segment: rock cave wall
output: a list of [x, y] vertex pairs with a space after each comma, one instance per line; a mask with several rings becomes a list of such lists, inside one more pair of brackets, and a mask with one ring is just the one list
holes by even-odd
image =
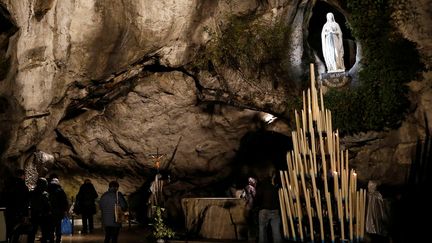
[[[229, 177], [235, 167], [231, 165], [240, 146], [241, 138], [249, 132], [263, 129], [259, 116], [260, 110], [287, 117], [291, 109], [286, 102], [286, 96], [298, 93], [298, 82], [308, 73], [307, 66], [313, 55], [307, 40], [307, 27], [315, 1], [211, 1], [184, 0], [106, 1], [88, 0], [61, 1], [1, 0], [0, 7], [9, 27], [1, 25], [0, 56], [9, 63], [0, 69], [0, 151], [3, 175], [10, 169], [24, 166], [34, 159], [33, 152], [40, 150], [53, 154], [56, 161], [48, 166], [61, 174], [63, 183], [70, 195], [75, 194], [80, 183], [87, 177], [94, 179], [98, 192], [103, 192], [109, 180], [120, 179], [121, 189], [129, 194], [139, 189], [152, 177], [154, 165], [151, 155], [158, 151], [165, 155], [164, 160], [175, 179], [166, 192], [175, 196], [172, 203], [189, 193], [211, 193], [202, 187], [213, 186]], [[291, 43], [286, 48], [291, 80], [287, 80], [293, 89], [276, 89], [269, 83], [247, 83], [240, 72], [221, 66], [217, 77], [204, 70], [193, 71], [188, 66], [202, 46], [210, 41], [206, 27], [217, 31], [232, 15], [239, 16], [255, 15], [265, 20], [282, 19], [292, 26]], [[356, 135], [343, 140], [352, 153], [352, 165], [357, 169], [362, 180], [383, 177], [387, 182], [400, 183], [416, 142], [424, 133], [424, 114], [431, 114], [430, 71], [425, 71], [423, 81], [414, 81], [410, 84], [413, 107], [410, 115], [398, 130], [376, 134], [372, 133]], [[420, 6], [430, 5], [430, 0], [412, 1], [420, 13], [417, 30], [408, 20], [399, 27], [406, 36], [417, 43], [424, 54], [425, 63], [430, 67], [430, 14]], [[288, 123], [281, 120], [274, 130], [287, 135], [289, 131]], [[338, 1], [325, 1], [344, 13]]]

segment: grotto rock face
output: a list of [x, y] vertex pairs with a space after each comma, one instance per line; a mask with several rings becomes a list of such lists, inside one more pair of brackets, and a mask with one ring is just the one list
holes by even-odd
[[[124, 178], [125, 190], [133, 191], [151, 174], [154, 164], [151, 155], [157, 152], [164, 154], [163, 163], [178, 178], [187, 178], [189, 183], [208, 184], [226, 177], [231, 171], [228, 165], [233, 159], [241, 137], [248, 131], [256, 129], [257, 123], [255, 110], [264, 110], [281, 114], [288, 113], [283, 91], [274, 96], [271, 86], [256, 87], [241, 81], [238, 73], [221, 68], [222, 79], [205, 72], [194, 75], [187, 67], [199, 48], [208, 41], [207, 28], [215, 30], [221, 27], [230, 15], [242, 16], [256, 13], [266, 19], [285, 18], [290, 22], [296, 14], [296, 4], [272, 1], [267, 3], [236, 1], [156, 1], [152, 0], [140, 1], [25, 1], [4, 0], [0, 2], [17, 30], [3, 38], [8, 41], [4, 54], [11, 61], [0, 84], [1, 103], [8, 109], [3, 109], [1, 124], [1, 161], [11, 168], [25, 166], [34, 159], [33, 151], [40, 150], [53, 154], [56, 160], [50, 167], [65, 174], [65, 182], [75, 188], [80, 180], [72, 177], [90, 172], [94, 175], [99, 192], [103, 190], [107, 179]], [[296, 57], [301, 58], [302, 46], [296, 49]], [[194, 178], [202, 178], [197, 183]]]
[[[94, 171], [105, 171], [107, 175], [116, 176], [142, 176], [150, 174], [150, 168], [154, 167], [152, 156], [157, 153], [165, 155], [161, 160], [161, 167], [168, 169], [178, 177], [186, 176], [197, 173], [204, 173], [215, 181], [226, 176], [231, 172], [228, 165], [238, 146], [238, 136], [253, 128], [251, 124], [256, 112], [215, 105], [211, 107], [205, 106], [196, 106], [196, 92], [193, 79], [180, 72], [171, 72], [156, 74], [146, 77], [146, 81], [138, 84], [125, 96], [120, 98], [106, 106], [103, 110], [88, 112], [76, 118], [60, 123], [55, 132], [64, 139], [65, 143], [58, 143], [48, 138], [40, 144], [41, 149], [49, 150], [59, 155], [58, 159], [68, 166], [71, 156], [80, 163], [81, 167]], [[52, 148], [52, 144], [58, 144], [56, 148]]]
[[432, 33], [431, 16], [430, 11], [432, 2], [428, 0], [423, 0], [419, 1], [407, 1], [407, 12], [400, 12], [394, 16], [394, 20], [400, 31], [408, 39], [416, 43], [422, 56], [422, 60], [426, 67], [425, 71], [419, 79], [413, 81], [408, 85], [410, 90], [409, 98], [411, 103], [411, 108], [405, 119], [398, 129], [380, 133], [372, 132], [346, 137], [343, 142], [348, 149], [352, 152], [352, 158], [351, 165], [359, 171], [359, 179], [365, 182], [369, 180], [376, 180], [380, 183], [391, 185], [399, 185], [405, 183], [407, 172], [413, 160], [418, 156], [416, 149], [417, 145], [423, 143], [428, 129], [432, 129], [432, 91], [431, 86], [432, 74], [430, 70], [432, 63], [432, 49], [431, 45]]
[[431, 15], [430, 10], [432, 7], [432, 2], [429, 0], [418, 0], [420, 1], [409, 0], [407, 5], [409, 6], [408, 11], [404, 13], [404, 12], [395, 15], [394, 18], [399, 27], [400, 31], [404, 34], [406, 38], [418, 44], [418, 47], [424, 59], [424, 63], [430, 68], [432, 64], [432, 45], [431, 41], [432, 36]]
[[[113, 1], [79, 0], [64, 1], [50, 0], [0, 0], [1, 14], [8, 24], [0, 27], [0, 163], [10, 168], [22, 167], [34, 160], [33, 152], [40, 150], [53, 154], [56, 160], [50, 167], [62, 173], [64, 184], [69, 193], [76, 193], [78, 184], [86, 177], [93, 178], [99, 193], [106, 189], [107, 180], [121, 178], [121, 191], [131, 192], [140, 187], [153, 174], [154, 162], [151, 156], [158, 152], [163, 154], [162, 165], [176, 178], [167, 188], [171, 205], [179, 205], [178, 196], [192, 194], [194, 189], [217, 183], [229, 176], [241, 138], [249, 131], [255, 131], [263, 125], [256, 119], [259, 110], [285, 116], [292, 110], [286, 102], [286, 97], [298, 91], [296, 85], [307, 72], [308, 62], [311, 58], [304, 32], [314, 1], [261, 1], [171, 0]], [[223, 66], [217, 67], [218, 76], [207, 70], [196, 70], [189, 65], [210, 40], [209, 32], [218, 32], [232, 17], [253, 15], [270, 23], [279, 18], [292, 27], [290, 38], [292, 42], [286, 48], [291, 80], [286, 81], [292, 89], [275, 88], [268, 82], [256, 83], [246, 82], [241, 72]], [[368, 134], [343, 140], [352, 153], [353, 163], [363, 180], [385, 176], [390, 181], [404, 173], [404, 166], [410, 163], [408, 153], [412, 152], [416, 141], [424, 136], [423, 113], [431, 114], [430, 73], [425, 73], [425, 81], [411, 83], [414, 116], [404, 121], [400, 129], [382, 134]], [[427, 54], [426, 61], [430, 68], [430, 34], [415, 31], [430, 26], [428, 13], [422, 10], [420, 24], [423, 28], [410, 28], [410, 22], [400, 27], [404, 34], [420, 44]], [[325, 1], [343, 12], [338, 1]], [[263, 80], [271, 81], [271, 77], [262, 77]]]

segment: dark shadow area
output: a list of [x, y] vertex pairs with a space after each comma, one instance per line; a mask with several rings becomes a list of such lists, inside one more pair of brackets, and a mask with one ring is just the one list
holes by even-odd
[[[414, 157], [412, 162], [404, 185], [393, 186], [387, 185], [382, 185], [377, 189], [380, 191], [388, 206], [388, 214], [389, 218], [384, 222], [384, 227], [388, 233], [388, 237], [378, 236], [378, 239], [372, 238], [370, 242], [390, 242], [399, 243], [422, 242], [429, 242], [429, 225], [428, 221], [432, 215], [431, 204], [431, 199], [429, 199], [432, 171], [431, 161], [432, 159], [432, 139], [428, 128], [424, 140], [418, 140]], [[425, 127], [427, 127], [427, 121], [425, 121]]]
[[240, 146], [236, 156], [234, 164], [235, 168], [233, 169], [234, 173], [231, 179], [233, 184], [234, 183], [238, 185], [243, 185], [247, 183], [247, 179], [250, 175], [258, 179], [268, 173], [268, 169], [287, 170], [286, 155], [287, 152], [293, 149], [292, 141], [290, 137], [273, 131], [257, 130], [259, 131], [249, 132], [240, 140]]
[[[432, 158], [432, 140], [429, 129], [427, 127], [425, 140], [420, 140], [417, 142], [416, 153], [415, 157], [412, 162], [407, 181], [403, 189], [401, 194], [397, 194], [393, 206], [392, 214], [393, 216], [392, 225], [390, 225], [390, 234], [394, 243], [417, 242], [426, 242], [430, 240], [429, 229], [429, 225], [428, 221], [432, 215], [431, 204], [431, 200], [429, 196], [432, 174], [431, 160]], [[425, 126], [426, 128], [428, 123], [426, 118]]]
[[[197, 184], [201, 179], [185, 177], [178, 178], [168, 170], [164, 171], [160, 171], [165, 181], [170, 175], [170, 181], [165, 183], [163, 192], [165, 200], [163, 205], [166, 209], [166, 224], [174, 229], [177, 233], [176, 239], [199, 239], [197, 232], [187, 232], [185, 228], [185, 217], [182, 208], [181, 199], [185, 197], [230, 197], [229, 193], [230, 186], [236, 184], [237, 189], [241, 190], [247, 185], [249, 175], [258, 178], [269, 172], [270, 169], [283, 170], [287, 170], [286, 159], [286, 155], [287, 151], [292, 150], [292, 142], [290, 137], [284, 135], [273, 131], [258, 130], [246, 134], [241, 140], [239, 148], [231, 168], [233, 172], [225, 179], [210, 183], [205, 183]], [[152, 222], [154, 219], [148, 218], [147, 214], [149, 207], [148, 202], [151, 194], [149, 189], [157, 171], [153, 171], [137, 191], [129, 195], [128, 201], [133, 218], [140, 224], [145, 226]], [[183, 187], [186, 185], [192, 186], [188, 189]]]
[[128, 199], [130, 210], [133, 214], [133, 218], [142, 224], [147, 224], [149, 223], [149, 219], [147, 217], [147, 210], [148, 208], [147, 203], [151, 194], [149, 189], [152, 181], [152, 178], [148, 178], [142, 185], [138, 190], [131, 194], [130, 194]]
[[11, 65], [11, 61], [9, 56], [6, 55], [9, 45], [9, 39], [18, 29], [6, 8], [1, 4], [0, 5], [0, 81], [6, 78], [6, 76], [9, 71]]
[[343, 36], [344, 54], [344, 60], [345, 68], [348, 70], [354, 65], [356, 56], [356, 44], [351, 32], [347, 26], [346, 20], [343, 14], [336, 9], [330, 5], [323, 1], [318, 1], [313, 8], [311, 17], [309, 23], [308, 34], [308, 42], [310, 46], [314, 49], [316, 53], [322, 62], [325, 63], [322, 51], [321, 34], [322, 29], [326, 21], [326, 15], [330, 12], [334, 14], [335, 20], [339, 25], [342, 31]]
[[[4, 5], [0, 3], [0, 82], [2, 82], [7, 76], [11, 69], [11, 58], [9, 53], [8, 55], [9, 41], [10, 37], [16, 33], [18, 29], [12, 18], [10, 14]], [[18, 111], [14, 110], [15, 106], [15, 102], [10, 99], [5, 93], [0, 94], [0, 156], [7, 148], [9, 139], [11, 135], [11, 131], [15, 121], [12, 119], [17, 115]]]

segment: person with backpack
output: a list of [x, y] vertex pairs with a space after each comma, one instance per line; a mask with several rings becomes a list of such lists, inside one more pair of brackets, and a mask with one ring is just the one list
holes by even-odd
[[96, 214], [96, 209], [95, 200], [97, 199], [98, 195], [93, 185], [90, 180], [91, 179], [86, 179], [83, 184], [82, 184], [76, 197], [74, 212], [77, 214], [81, 214], [83, 226], [82, 231], [83, 234], [92, 233], [94, 228], [93, 215]]
[[60, 243], [62, 234], [61, 227], [62, 220], [67, 214], [69, 207], [69, 205], [66, 194], [61, 186], [57, 175], [50, 175], [50, 181], [48, 186], [49, 200], [51, 205], [52, 213], [52, 220], [53, 226], [51, 229], [51, 234], [55, 234], [55, 242]]
[[30, 198], [30, 210], [32, 229], [28, 237], [28, 243], [34, 243], [36, 234], [40, 227], [42, 235], [41, 239], [41, 243], [53, 242], [53, 235], [51, 234], [52, 228], [52, 213], [50, 201], [48, 191], [47, 193], [48, 183], [45, 178], [39, 178], [36, 183], [36, 187], [34, 189], [31, 193]]

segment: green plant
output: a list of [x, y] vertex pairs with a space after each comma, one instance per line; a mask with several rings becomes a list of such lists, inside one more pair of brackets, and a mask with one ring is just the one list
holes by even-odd
[[173, 238], [175, 236], [175, 232], [164, 223], [163, 215], [166, 209], [159, 206], [153, 206], [152, 208], [153, 208], [155, 213], [154, 222], [152, 225], [154, 229], [153, 230], [153, 236], [157, 239]]
[[216, 32], [208, 28], [204, 30], [211, 36], [211, 40], [202, 49], [196, 59], [194, 64], [199, 69], [214, 71], [214, 67], [225, 66], [237, 70], [239, 70], [251, 80], [260, 81], [260, 77], [264, 74], [268, 75], [277, 74], [274, 78], [283, 74], [283, 64], [287, 57], [284, 55], [287, 44], [289, 42], [288, 35], [290, 31], [289, 27], [283, 21], [279, 21], [272, 23], [257, 19], [255, 15], [248, 16], [234, 16], [230, 17], [225, 25], [218, 28]]
[[362, 67], [359, 73], [359, 84], [347, 90], [333, 90], [325, 96], [327, 107], [334, 113], [334, 125], [344, 132], [350, 133], [371, 130], [380, 130], [397, 127], [403, 119], [409, 104], [407, 83], [416, 78], [418, 74], [423, 68], [415, 43], [403, 38], [394, 26], [391, 17], [395, 10], [403, 7], [405, 0], [350, 0], [346, 3], [351, 14], [349, 21], [350, 27], [355, 38], [361, 43], [363, 52]]

